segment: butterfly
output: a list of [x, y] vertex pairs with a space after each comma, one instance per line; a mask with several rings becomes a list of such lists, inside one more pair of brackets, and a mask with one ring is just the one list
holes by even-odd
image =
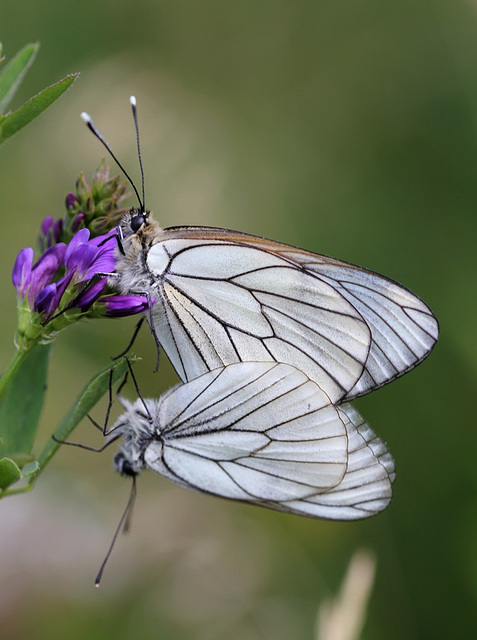
[[[81, 114], [88, 127], [106, 147], [132, 184], [140, 205], [125, 214], [118, 228], [118, 247], [115, 272], [109, 282], [123, 294], [145, 295], [153, 304], [148, 318], [156, 341], [161, 344], [183, 382], [187, 382], [209, 371], [234, 363], [251, 361], [282, 362], [296, 366], [324, 390], [334, 404], [361, 396], [399, 377], [417, 365], [429, 354], [438, 338], [438, 323], [432, 312], [422, 300], [403, 286], [379, 274], [333, 258], [237, 231], [210, 227], [187, 226], [162, 229], [145, 208], [144, 175], [138, 141], [138, 152], [142, 178], [142, 199], [129, 176], [86, 114]], [[138, 140], [136, 102], [133, 96], [131, 101]]]
[[174, 227], [162, 230], [149, 214], [134, 208], [120, 221], [124, 254], [118, 251], [115, 284], [122, 293], [145, 293], [156, 299], [150, 317], [157, 337], [182, 380], [189, 381], [206, 372], [235, 362], [254, 361], [275, 361], [295, 365], [326, 391], [333, 403], [350, 400], [376, 389], [412, 369], [430, 353], [438, 337], [438, 323], [431, 311], [416, 295], [390, 279], [351, 264], [284, 244], [235, 231], [209, 227]]
[[126, 410], [109, 432], [122, 441], [115, 459], [116, 469], [125, 475], [136, 476], [146, 467], [183, 487], [201, 492], [304, 516], [338, 520], [354, 520], [371, 516], [383, 510], [390, 502], [395, 474], [393, 458], [386, 447], [356, 410], [348, 402], [336, 407], [325, 392], [304, 373], [291, 365], [273, 362], [245, 362], [214, 369], [186, 383], [180, 384], [156, 399], [120, 400]]

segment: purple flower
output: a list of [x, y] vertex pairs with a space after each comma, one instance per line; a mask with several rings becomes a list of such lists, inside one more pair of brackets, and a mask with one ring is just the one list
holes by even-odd
[[18, 296], [23, 297], [25, 296], [26, 290], [30, 283], [31, 279], [31, 270], [33, 261], [34, 253], [32, 248], [23, 248], [17, 256], [12, 273], [12, 281], [17, 291]]
[[33, 304], [33, 310], [39, 313], [43, 313], [46, 319], [51, 316], [58, 308], [62, 297], [71, 281], [74, 274], [71, 271], [58, 281], [47, 285], [38, 292]]
[[90, 285], [86, 290], [78, 295], [75, 299], [75, 305], [79, 308], [84, 312], [88, 310], [92, 305], [99, 297], [101, 295], [107, 284], [107, 280], [104, 278]]
[[31, 271], [31, 278], [28, 293], [28, 302], [32, 307], [39, 292], [47, 285], [54, 281], [62, 265], [64, 256], [66, 251], [66, 246], [63, 242], [52, 246], [45, 252], [35, 264]]
[[59, 219], [55, 221], [52, 216], [46, 216], [42, 222], [40, 227], [39, 242], [40, 248], [44, 250], [50, 247], [54, 244], [61, 242], [63, 235], [63, 220]]
[[39, 292], [34, 301], [33, 310], [39, 313], [43, 313], [47, 317], [51, 316], [52, 314], [58, 306], [61, 297], [58, 293], [58, 288], [57, 283], [52, 283], [47, 285]]
[[46, 217], [45, 217], [41, 224], [40, 229], [41, 233], [46, 236], [47, 236], [52, 227], [54, 223], [54, 220], [52, 216], [48, 216]]
[[98, 248], [86, 243], [82, 243], [75, 248], [65, 260], [65, 266], [69, 269], [76, 272], [81, 275], [85, 274], [97, 256], [98, 252]]
[[[117, 317], [137, 314], [148, 310], [149, 306], [146, 296], [131, 296], [111, 295], [109, 296], [105, 296], [101, 301], [107, 309], [105, 315], [112, 317]], [[151, 299], [151, 305], [155, 303], [155, 299]]]
[[85, 214], [83, 213], [78, 213], [73, 220], [72, 225], [72, 232], [76, 232], [84, 222], [85, 220]]
[[58, 219], [53, 225], [53, 237], [55, 242], [58, 243], [61, 241], [63, 234], [63, 221], [62, 219]]
[[108, 235], [89, 239], [90, 233], [88, 229], [83, 229], [76, 233], [69, 245], [65, 255], [65, 263], [68, 269], [76, 271], [78, 275], [78, 281], [83, 282], [90, 280], [97, 274], [108, 274], [113, 272], [115, 268], [115, 243], [110, 240], [105, 242], [110, 237], [114, 237], [114, 232], [112, 232], [112, 236]]
[[75, 208], [76, 204], [80, 202], [74, 193], [68, 193], [65, 200], [65, 204], [67, 209], [71, 208]]
[[116, 231], [114, 230], [105, 235], [91, 239], [90, 244], [97, 246], [98, 251], [93, 262], [86, 273], [86, 278], [91, 278], [96, 273], [112, 273], [115, 269], [115, 249], [117, 245], [116, 239]]
[[[60, 243], [51, 245], [33, 266], [33, 250], [29, 248], [22, 249], [17, 257], [12, 274], [12, 280], [19, 297], [25, 300], [25, 308], [42, 315], [42, 326], [49, 326], [52, 332], [60, 329], [67, 325], [63, 313], [74, 308], [85, 314], [92, 316], [104, 315], [117, 317], [141, 313], [148, 308], [147, 299], [142, 296], [131, 296], [109, 295], [107, 275], [115, 271], [115, 231], [92, 239], [88, 229], [84, 228], [76, 232], [68, 244]], [[50, 216], [42, 222], [41, 230], [45, 237], [52, 234], [56, 224]], [[53, 326], [47, 325], [50, 319]]]
[[84, 228], [78, 231], [72, 238], [67, 247], [64, 258], [65, 265], [69, 269], [78, 270], [82, 272], [86, 270], [96, 254], [96, 248], [92, 245], [90, 246], [89, 240], [90, 234], [89, 230]]

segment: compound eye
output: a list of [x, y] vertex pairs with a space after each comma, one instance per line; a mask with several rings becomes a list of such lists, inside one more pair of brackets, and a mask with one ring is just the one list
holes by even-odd
[[133, 233], [137, 233], [144, 223], [145, 222], [145, 218], [144, 214], [140, 213], [132, 217], [130, 222], [130, 226], [131, 230]]

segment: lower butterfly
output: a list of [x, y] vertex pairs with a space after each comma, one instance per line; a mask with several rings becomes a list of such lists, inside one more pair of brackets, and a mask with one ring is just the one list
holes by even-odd
[[385, 445], [350, 404], [334, 406], [328, 395], [302, 372], [290, 365], [266, 362], [235, 363], [209, 372], [187, 383], [179, 385], [157, 399], [139, 399], [132, 403], [121, 399], [126, 410], [110, 431], [115, 439], [122, 436], [119, 453], [115, 456], [115, 466], [123, 474], [136, 476], [145, 466], [184, 488], [304, 516], [338, 520], [354, 520], [371, 516], [383, 510], [391, 500], [395, 473], [394, 462]]

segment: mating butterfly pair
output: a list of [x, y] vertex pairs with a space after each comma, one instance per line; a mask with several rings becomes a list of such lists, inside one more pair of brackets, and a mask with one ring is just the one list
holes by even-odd
[[[346, 520], [368, 517], [384, 509], [391, 499], [394, 465], [391, 455], [349, 401], [382, 386], [416, 366], [430, 353], [438, 337], [438, 323], [429, 308], [409, 290], [378, 274], [335, 259], [235, 231], [206, 227], [175, 227], [162, 230], [144, 208], [144, 180], [141, 207], [130, 211], [119, 225], [120, 248], [111, 282], [123, 294], [142, 294], [155, 301], [148, 314], [151, 328], [184, 383], [156, 400], [123, 401], [126, 411], [111, 430], [124, 437], [115, 463], [120, 471], [134, 475], [146, 466], [184, 487], [301, 515]], [[83, 115], [89, 127], [106, 146], [87, 115]], [[136, 124], [135, 101], [131, 101]]]

